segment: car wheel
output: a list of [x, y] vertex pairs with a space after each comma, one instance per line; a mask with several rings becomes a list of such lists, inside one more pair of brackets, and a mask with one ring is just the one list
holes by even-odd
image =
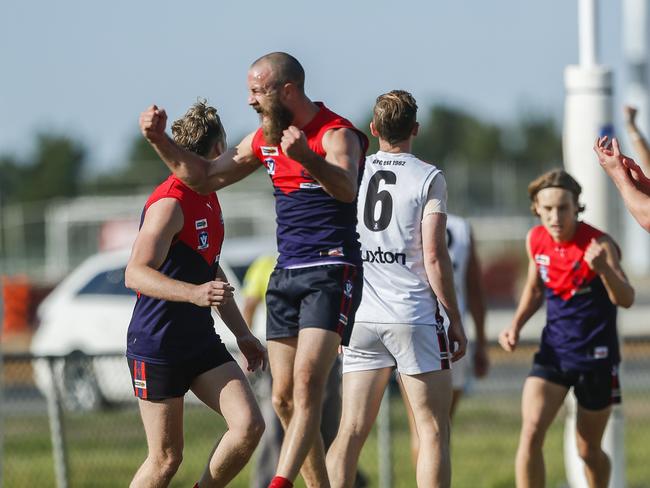
[[95, 410], [102, 407], [105, 403], [98, 384], [93, 365], [92, 359], [79, 351], [74, 351], [63, 359], [61, 374], [61, 386], [62, 402], [65, 409], [71, 411], [88, 411]]

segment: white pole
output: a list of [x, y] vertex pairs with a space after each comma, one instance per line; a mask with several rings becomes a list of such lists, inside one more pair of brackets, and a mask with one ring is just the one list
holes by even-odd
[[[614, 224], [617, 220], [613, 210], [613, 191], [611, 183], [597, 163], [592, 147], [596, 138], [604, 135], [613, 136], [613, 126], [612, 73], [609, 68], [598, 64], [597, 45], [598, 45], [596, 0], [579, 0], [579, 40], [580, 66], [567, 66], [565, 73], [566, 99], [563, 138], [564, 163], [567, 170], [576, 178], [583, 188], [582, 200], [586, 207], [584, 220], [607, 232], [612, 232]], [[625, 477], [624, 459], [619, 453], [623, 452], [624, 445], [623, 432], [623, 418], [619, 409], [615, 408], [607, 427], [603, 441], [603, 449], [609, 456], [612, 463], [612, 473], [609, 488], [623, 488]], [[575, 441], [576, 410], [573, 395], [569, 396], [565, 428], [564, 456], [568, 483], [573, 488], [587, 487], [582, 460], [578, 456]]]
[[595, 0], [579, 0], [579, 65], [585, 67], [591, 67], [597, 65], [597, 34], [596, 30], [597, 14]]

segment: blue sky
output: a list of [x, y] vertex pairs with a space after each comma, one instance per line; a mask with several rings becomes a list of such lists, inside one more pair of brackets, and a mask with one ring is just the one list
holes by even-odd
[[[282, 50], [294, 54], [306, 68], [308, 94], [358, 123], [364, 121], [377, 94], [399, 87], [413, 92], [422, 108], [437, 101], [458, 105], [485, 118], [508, 122], [527, 110], [547, 112], [561, 120], [564, 94], [563, 67], [578, 62], [577, 0], [559, 0], [387, 1], [331, 0], [327, 2], [190, 1], [186, 2], [116, 0], [109, 2], [12, 0], [4, 3], [0, 26], [0, 58], [2, 62], [2, 89], [0, 93], [0, 152], [26, 153], [37, 130], [72, 134], [88, 143], [94, 170], [109, 170], [119, 164], [136, 131], [139, 112], [154, 101], [167, 109], [171, 119], [177, 117], [201, 95], [219, 109], [232, 141], [256, 127], [257, 117], [246, 104], [246, 71], [252, 60], [270, 51]], [[622, 86], [620, 3], [600, 0], [600, 60], [615, 70], [617, 90]]]

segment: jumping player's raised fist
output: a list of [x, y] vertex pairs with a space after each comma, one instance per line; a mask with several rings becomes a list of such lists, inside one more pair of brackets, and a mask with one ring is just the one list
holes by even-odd
[[142, 112], [139, 119], [139, 123], [142, 134], [149, 142], [154, 143], [164, 137], [167, 119], [167, 115], [164, 109], [159, 108], [155, 105], [152, 105]]
[[306, 154], [308, 154], [310, 151], [305, 134], [301, 130], [294, 126], [289, 126], [283, 133], [281, 141], [281, 147], [285, 155], [292, 159], [300, 162]]
[[194, 287], [190, 301], [193, 304], [201, 307], [218, 306], [225, 305], [233, 296], [234, 289], [229, 283], [218, 280], [214, 280]]

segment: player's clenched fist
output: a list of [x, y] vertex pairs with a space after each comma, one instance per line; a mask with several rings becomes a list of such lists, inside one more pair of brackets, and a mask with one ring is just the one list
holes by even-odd
[[514, 328], [509, 328], [504, 330], [499, 334], [498, 341], [501, 346], [505, 351], [510, 352], [514, 351], [516, 347], [519, 340], [519, 335], [518, 331]]
[[140, 129], [144, 137], [150, 142], [154, 143], [161, 138], [164, 137], [167, 119], [167, 115], [164, 109], [159, 108], [154, 104], [141, 113], [139, 120]]
[[190, 302], [200, 307], [221, 306], [227, 303], [233, 296], [234, 288], [229, 283], [217, 280], [214, 280], [194, 287]]
[[586, 250], [583, 258], [590, 268], [594, 271], [598, 273], [602, 272], [607, 265], [607, 255], [604, 247], [598, 243], [593, 237], [590, 243]]
[[301, 161], [305, 155], [309, 153], [310, 151], [305, 134], [301, 130], [294, 126], [289, 126], [283, 133], [281, 141], [281, 146], [282, 150], [288, 157], [297, 161]]

